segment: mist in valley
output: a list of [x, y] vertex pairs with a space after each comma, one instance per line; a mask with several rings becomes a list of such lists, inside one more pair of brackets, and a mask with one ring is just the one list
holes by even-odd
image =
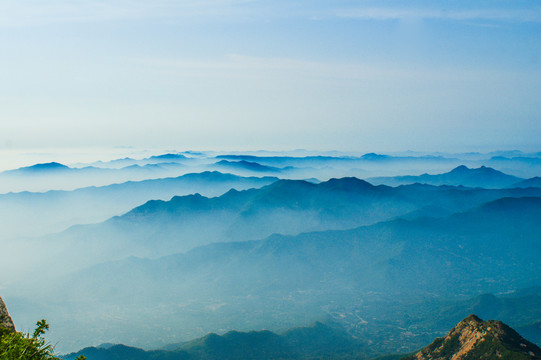
[[[363, 352], [374, 354], [411, 351], [442, 332], [464, 312], [442, 316], [452, 304], [465, 304], [483, 294], [503, 294], [538, 285], [540, 242], [541, 187], [519, 186], [525, 179], [485, 166], [481, 159], [474, 160], [479, 167], [466, 167], [440, 157], [350, 157], [249, 157], [250, 172], [237, 156], [223, 155], [206, 159], [205, 171], [159, 179], [159, 172], [143, 180], [69, 190], [0, 194], [4, 222], [1, 290], [19, 329], [30, 328], [37, 318], [46, 318], [53, 326], [49, 336], [63, 353], [102, 343], [119, 343], [151, 349], [196, 338], [212, 332], [243, 331], [266, 329], [278, 332], [319, 321], [343, 328], [348, 334], [364, 341]], [[322, 174], [347, 172], [345, 166], [363, 167], [364, 178], [342, 177], [327, 179]], [[422, 167], [414, 175], [380, 178], [417, 164], [432, 164], [430, 177]], [[231, 158], [240, 165], [227, 174], [216, 159]], [[524, 326], [537, 318], [528, 314], [517, 326]], [[411, 307], [420, 307], [407, 318], [400, 314]], [[292, 178], [275, 169], [295, 169]], [[385, 162], [386, 174], [378, 170], [377, 161]], [[394, 184], [380, 186], [383, 179]], [[532, 310], [539, 303], [530, 299]]]

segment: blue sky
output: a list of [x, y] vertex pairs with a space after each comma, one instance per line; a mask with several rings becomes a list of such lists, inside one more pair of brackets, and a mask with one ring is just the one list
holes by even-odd
[[144, 146], [207, 149], [328, 149], [370, 151], [461, 151], [507, 149], [540, 150], [541, 128], [541, 1], [410, 1], [357, 1], [158, 0], [154, 1], [124, 0], [98, 1], [0, 0], [0, 147]]

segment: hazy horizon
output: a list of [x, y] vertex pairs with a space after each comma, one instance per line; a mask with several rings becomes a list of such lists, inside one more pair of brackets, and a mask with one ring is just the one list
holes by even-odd
[[472, 154], [486, 155], [518, 151], [525, 154], [537, 153], [541, 151], [540, 147], [533, 147], [529, 150], [516, 148], [503, 149], [499, 148], [489, 149], [485, 151], [464, 151], [458, 152], [430, 151], [418, 151], [408, 150], [398, 151], [348, 150], [326, 149], [322, 150], [314, 149], [290, 149], [286, 150], [270, 149], [200, 149], [181, 149], [173, 147], [147, 147], [120, 146], [116, 147], [96, 147], [28, 148], [9, 148], [0, 149], [0, 155], [2, 159], [0, 166], [0, 172], [45, 163], [56, 162], [64, 165], [77, 167], [90, 165], [95, 162], [116, 160], [128, 157], [138, 160], [153, 156], [171, 153], [177, 154], [181, 153], [185, 154], [202, 152], [209, 155], [236, 154], [242, 154], [268, 156], [297, 156], [297, 157], [318, 155], [337, 156], [351, 156], [358, 157], [370, 153], [395, 156], [446, 156], [455, 156], [463, 154]]

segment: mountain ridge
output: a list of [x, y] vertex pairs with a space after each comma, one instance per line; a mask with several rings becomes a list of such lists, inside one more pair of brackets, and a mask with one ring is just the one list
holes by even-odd
[[362, 342], [354, 339], [346, 334], [343, 329], [316, 322], [313, 326], [293, 328], [281, 333], [277, 333], [266, 330], [239, 332], [241, 331], [229, 331], [221, 335], [210, 333], [202, 337], [179, 344], [177, 348], [173, 345], [165, 346], [170, 350], [154, 350], [148, 351], [119, 344], [106, 347], [89, 347], [61, 357], [66, 360], [72, 360], [81, 355], [85, 355], [90, 360], [103, 360], [113, 358], [120, 360], [167, 360], [171, 359], [182, 360], [186, 359], [199, 360], [226, 360], [249, 359], [258, 360], [269, 359], [324, 359], [335, 356], [346, 356], [360, 353], [363, 347]]
[[[262, 316], [267, 324], [288, 324], [325, 313], [348, 314], [347, 309], [360, 302], [366, 304], [365, 312], [375, 300], [391, 303], [397, 298], [405, 300], [436, 297], [453, 298], [458, 294], [470, 296], [488, 292], [496, 293], [539, 283], [541, 270], [539, 259], [541, 231], [537, 217], [525, 217], [511, 225], [501, 220], [506, 214], [504, 209], [496, 213], [488, 212], [490, 227], [476, 220], [488, 209], [480, 206], [461, 216], [438, 219], [394, 220], [348, 230], [330, 230], [292, 235], [273, 235], [263, 240], [215, 243], [195, 248], [187, 252], [154, 259], [128, 259], [100, 264], [77, 272], [55, 287], [54, 294], [63, 293], [65, 300], [91, 309], [96, 301], [126, 304], [121, 312], [149, 310], [152, 319], [162, 319], [157, 309], [167, 309], [183, 319], [183, 329], [188, 332], [194, 321], [201, 324], [201, 313], [205, 314], [205, 325], [216, 329], [227, 329], [228, 324], [258, 324]], [[529, 207], [536, 214], [541, 213], [541, 198], [537, 198], [537, 207]], [[477, 309], [481, 306], [473, 302], [458, 309]], [[190, 312], [169, 305], [185, 303]]]
[[515, 360], [523, 359], [526, 360], [541, 359], [541, 349], [536, 345], [521, 337], [518, 333], [508, 326], [500, 321], [496, 321], [492, 320], [484, 321], [472, 314], [456, 325], [445, 337], [436, 339], [434, 342], [421, 350], [414, 355], [404, 358], [404, 360], [472, 360], [477, 359], [490, 360], [494, 359]]
[[[87, 356], [89, 360], [104, 360], [108, 359], [127, 360], [218, 360], [249, 359], [253, 360], [288, 359], [327, 359], [331, 358], [350, 359], [366, 358], [366, 342], [352, 337], [340, 328], [319, 322], [311, 326], [294, 328], [278, 333], [266, 330], [241, 332], [237, 331], [229, 331], [221, 335], [213, 333], [176, 345], [168, 345], [166, 350], [145, 350], [120, 344], [110, 344], [106, 346], [89, 347], [61, 357], [66, 360], [72, 360], [81, 355]], [[472, 314], [461, 321], [443, 337], [436, 340], [416, 353], [407, 356], [393, 355], [380, 356], [376, 359], [427, 360], [541, 360], [541, 349], [521, 336], [514, 330], [500, 321], [490, 320], [484, 321]]]
[[[28, 192], [0, 194], [0, 224], [3, 228], [4, 234], [12, 232], [17, 236], [34, 236], [62, 231], [73, 225], [93, 223], [104, 221], [114, 216], [123, 214], [140, 205], [152, 199], [170, 200], [173, 196], [190, 194], [198, 192], [207, 196], [219, 196], [233, 188], [241, 190], [260, 187], [279, 180], [275, 177], [245, 177], [215, 171], [211, 172], [191, 173], [175, 177], [170, 177], [137, 181], [130, 181], [110, 185], [85, 187], [69, 191], [63, 190], [52, 190], [45, 192]], [[21, 220], [31, 221], [31, 225], [25, 226], [21, 224]]]
[[426, 173], [421, 175], [412, 175], [389, 177], [376, 177], [367, 179], [370, 183], [377, 184], [393, 185], [395, 186], [416, 183], [420, 183], [434, 185], [460, 185], [470, 187], [495, 188], [507, 188], [525, 179], [506, 174], [490, 167], [482, 166], [478, 168], [469, 168], [463, 164], [445, 173], [431, 175]]
[[[279, 180], [260, 188], [239, 191], [231, 190], [220, 196], [209, 198], [201, 195], [177, 196], [168, 201], [150, 201], [134, 208], [123, 215], [113, 217], [101, 223], [74, 226], [61, 233], [47, 237], [47, 241], [62, 241], [81, 246], [92, 245], [93, 251], [115, 247], [113, 254], [119, 257], [132, 255], [156, 257], [185, 251], [198, 246], [215, 242], [263, 239], [274, 233], [293, 235], [305, 232], [351, 229], [401, 217], [413, 219], [415, 211], [420, 211], [420, 215], [437, 218], [464, 211], [502, 197], [541, 197], [541, 189], [537, 188], [491, 190], [415, 184], [394, 188], [383, 185], [375, 186], [357, 178], [342, 178], [316, 184], [300, 180]], [[90, 254], [86, 253], [86, 257], [90, 260]]]

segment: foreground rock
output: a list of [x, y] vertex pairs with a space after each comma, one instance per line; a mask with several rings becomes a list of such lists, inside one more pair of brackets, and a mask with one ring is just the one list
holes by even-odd
[[459, 323], [456, 327], [451, 330], [448, 335], [442, 338], [437, 338], [433, 343], [411, 356], [404, 358], [404, 360], [492, 360], [523, 360], [541, 359], [541, 349], [537, 346], [521, 337], [517, 332], [500, 321], [483, 321], [475, 315], [470, 315]]
[[10, 316], [7, 310], [7, 308], [4, 302], [0, 296], [0, 327], [2, 328], [6, 328], [12, 331], [15, 331], [15, 327], [13, 321]]

